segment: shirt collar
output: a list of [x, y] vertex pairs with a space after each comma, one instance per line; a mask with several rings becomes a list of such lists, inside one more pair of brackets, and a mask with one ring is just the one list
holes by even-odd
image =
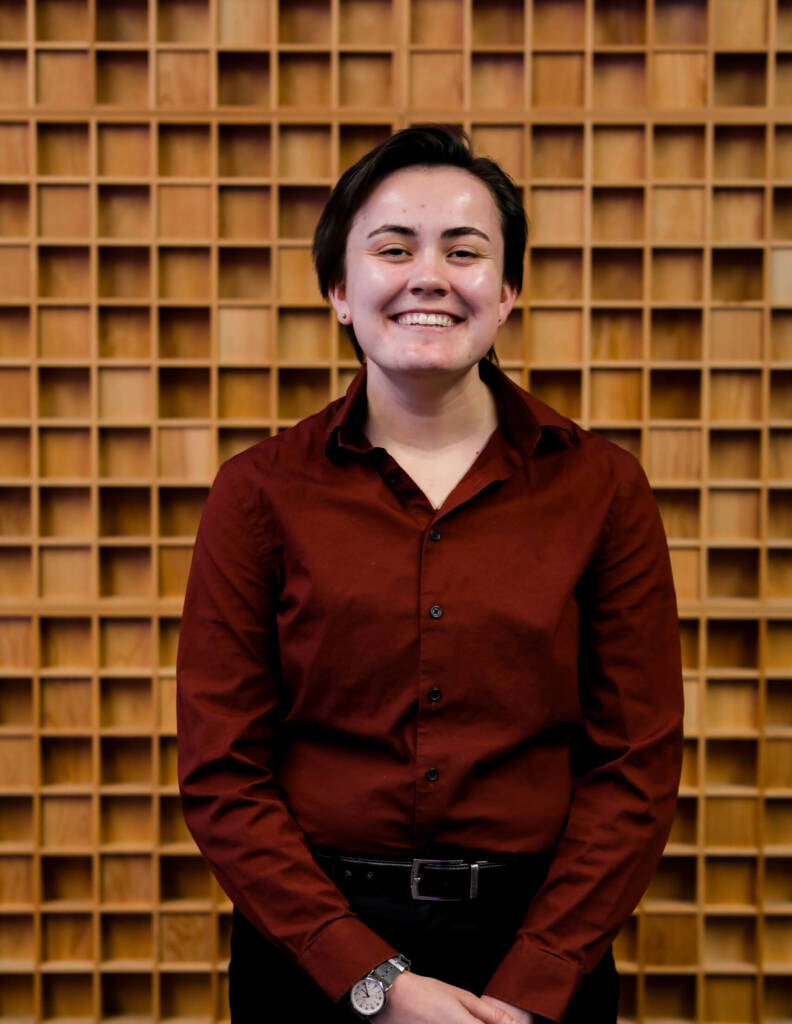
[[[500, 427], [506, 437], [525, 457], [530, 456], [540, 445], [558, 443], [567, 448], [576, 443], [577, 429], [574, 423], [515, 384], [499, 367], [485, 359], [479, 363], [481, 377], [492, 390], [498, 405]], [[326, 432], [325, 451], [329, 458], [362, 455], [373, 449], [363, 432], [366, 410], [366, 369], [365, 364], [354, 377], [344, 397], [339, 399], [333, 412]]]

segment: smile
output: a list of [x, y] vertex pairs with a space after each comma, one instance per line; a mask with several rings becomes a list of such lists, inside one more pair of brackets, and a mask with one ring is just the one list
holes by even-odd
[[429, 326], [450, 327], [455, 325], [459, 320], [447, 314], [441, 313], [409, 312], [394, 317], [395, 322], [401, 325], [410, 326], [416, 325], [421, 326]]

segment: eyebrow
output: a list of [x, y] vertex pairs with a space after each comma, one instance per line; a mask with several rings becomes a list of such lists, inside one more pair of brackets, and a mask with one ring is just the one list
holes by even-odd
[[[471, 235], [477, 236], [489, 242], [490, 238], [487, 234], [479, 229], [472, 226], [461, 226], [457, 227], [449, 228], [440, 233], [442, 238], [456, 238]], [[380, 234], [390, 233], [412, 238], [417, 236], [415, 229], [406, 226], [394, 224], [385, 224], [375, 229], [368, 234], [367, 238], [370, 239]]]

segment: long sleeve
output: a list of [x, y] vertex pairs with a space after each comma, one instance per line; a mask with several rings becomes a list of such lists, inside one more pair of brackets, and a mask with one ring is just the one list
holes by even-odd
[[235, 469], [233, 461], [221, 470], [209, 496], [199, 531], [185, 599], [178, 658], [179, 775], [185, 816], [191, 832], [225, 892], [252, 923], [278, 945], [286, 949], [332, 998], [337, 999], [369, 968], [396, 952], [353, 916], [345, 899], [315, 864], [304, 837], [284, 801], [273, 766], [283, 711], [276, 620], [281, 567], [278, 534], [264, 500]]
[[616, 491], [593, 559], [579, 587], [580, 631], [579, 677], [584, 736], [575, 766], [577, 778], [566, 823], [560, 837], [545, 884], [533, 902], [517, 940], [488, 986], [489, 994], [559, 1021], [586, 971], [592, 968], [639, 901], [660, 858], [672, 822], [680, 771], [682, 743], [682, 693], [677, 611], [665, 537], [650, 487], [637, 463], [625, 459], [626, 474]]

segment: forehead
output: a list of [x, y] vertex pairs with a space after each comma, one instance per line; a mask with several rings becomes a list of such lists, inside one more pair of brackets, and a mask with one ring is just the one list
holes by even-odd
[[381, 181], [361, 206], [353, 220], [352, 229], [377, 226], [382, 223], [390, 223], [413, 227], [426, 223], [436, 223], [445, 227], [464, 225], [479, 227], [489, 234], [494, 231], [500, 232], [500, 222], [497, 207], [488, 187], [476, 176], [461, 168], [450, 166], [412, 166], [393, 172]]

